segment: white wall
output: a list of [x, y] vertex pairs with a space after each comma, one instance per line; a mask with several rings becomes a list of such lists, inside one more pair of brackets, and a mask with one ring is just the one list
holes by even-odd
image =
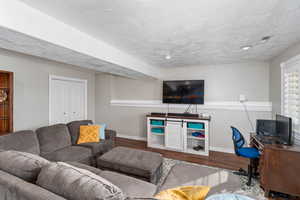
[[295, 56], [300, 55], [300, 43], [297, 44], [287, 49], [281, 54], [272, 59], [270, 63], [270, 100], [272, 101], [273, 107], [273, 115], [274, 115], [281, 112], [281, 69], [280, 64], [290, 59]]
[[[106, 122], [110, 128], [116, 129], [119, 135], [123, 135], [135, 138], [146, 138], [146, 121], [145, 114], [152, 112], [166, 112], [165, 108], [111, 106], [110, 101], [113, 100], [160, 100], [162, 95], [162, 82], [157, 80], [135, 80], [103, 74], [96, 75], [96, 122]], [[246, 95], [249, 101], [260, 101], [264, 102], [269, 101], [269, 64], [262, 62], [254, 62], [252, 63], [245, 63], [222, 65], [187, 67], [183, 68], [165, 69], [165, 79], [171, 80], [184, 79], [205, 79], [205, 101], [238, 101], [240, 93]], [[247, 120], [246, 115], [243, 111], [239, 110], [206, 109], [199, 111], [212, 115], [210, 145], [216, 150], [233, 151], [231, 137], [230, 126], [233, 125], [242, 130], [248, 139], [251, 128]], [[250, 111], [250, 117], [253, 122], [258, 118], [265, 118], [269, 119], [272, 112]], [[183, 112], [185, 108], [172, 108], [169, 112]]]
[[8, 51], [0, 49], [0, 69], [14, 72], [14, 130], [31, 129], [35, 129], [39, 127], [48, 125], [49, 119], [49, 74], [77, 78], [88, 80], [88, 118], [94, 120], [95, 118], [95, 73], [90, 71], [80, 69], [74, 66], [67, 65], [38, 58]]

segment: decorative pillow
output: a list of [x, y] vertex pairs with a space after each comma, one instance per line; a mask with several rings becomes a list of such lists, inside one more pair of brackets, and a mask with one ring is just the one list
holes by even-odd
[[13, 151], [0, 151], [0, 168], [1, 170], [18, 177], [28, 182], [35, 182], [40, 172], [42, 167], [47, 165], [51, 162], [37, 155], [32, 154], [23, 152]]
[[160, 200], [204, 200], [206, 196], [210, 189], [210, 187], [206, 186], [181, 186], [183, 187], [179, 187], [162, 191], [154, 197]]
[[42, 168], [41, 172], [38, 177], [36, 184], [46, 189], [67, 199], [78, 200], [123, 200], [126, 198], [122, 191], [116, 186], [111, 183], [105, 179], [89, 171], [72, 166], [62, 162], [52, 163], [47, 166]]
[[100, 128], [99, 129], [99, 136], [101, 140], [105, 140], [105, 134], [106, 124], [99, 124]]
[[100, 126], [96, 125], [86, 125], [84, 126], [80, 126], [80, 132], [79, 137], [77, 143], [77, 144], [86, 143], [99, 142], [99, 132]]

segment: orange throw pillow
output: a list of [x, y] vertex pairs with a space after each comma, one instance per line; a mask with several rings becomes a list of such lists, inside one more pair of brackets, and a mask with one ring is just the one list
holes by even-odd
[[206, 186], [181, 186], [183, 187], [179, 187], [162, 191], [154, 197], [157, 199], [162, 200], [204, 200], [206, 196], [210, 189], [210, 187]]
[[80, 126], [80, 132], [79, 137], [77, 143], [78, 144], [86, 143], [99, 142], [100, 140], [99, 136], [99, 132], [100, 126], [96, 125], [87, 125], [85, 126]]

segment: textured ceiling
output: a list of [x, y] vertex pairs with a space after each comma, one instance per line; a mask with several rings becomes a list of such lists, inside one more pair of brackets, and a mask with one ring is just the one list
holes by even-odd
[[117, 65], [112, 64], [104, 61], [69, 49], [41, 40], [1, 27], [0, 28], [0, 47], [6, 49], [47, 59], [69, 64], [93, 70], [97, 72], [105, 72], [117, 75], [119, 75], [131, 78], [150, 78], [143, 74], [133, 70]]
[[[30, 6], [36, 8], [49, 15], [95, 37], [100, 38], [125, 51], [144, 60], [153, 65], [161, 67], [178, 67], [192, 65], [241, 62], [250, 61], [266, 61], [279, 54], [287, 48], [300, 40], [300, 0], [294, 0], [168, 0], [62, 0], [21, 0]], [[247, 51], [239, 50], [242, 45], [257, 44], [261, 38], [271, 34], [271, 40], [265, 44], [259, 44]], [[173, 57], [169, 61], [164, 57], [169, 54]]]

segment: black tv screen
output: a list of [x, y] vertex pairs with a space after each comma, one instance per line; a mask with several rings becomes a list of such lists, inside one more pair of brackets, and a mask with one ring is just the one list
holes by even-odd
[[277, 114], [276, 117], [276, 125], [277, 133], [279, 137], [283, 143], [284, 144], [288, 145], [292, 145], [293, 141], [292, 140], [292, 118]]
[[185, 80], [181, 81], [163, 81], [163, 103], [178, 104], [204, 104], [204, 80]]

